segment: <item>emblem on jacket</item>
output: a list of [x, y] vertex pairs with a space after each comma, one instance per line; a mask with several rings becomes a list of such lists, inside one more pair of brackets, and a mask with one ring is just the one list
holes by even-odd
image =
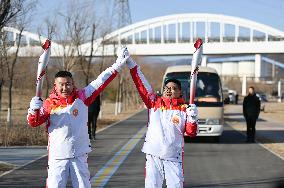
[[180, 122], [180, 116], [176, 115], [174, 115], [171, 120], [174, 125], [178, 125]]
[[74, 109], [72, 113], [74, 114], [72, 115], [76, 117], [78, 114], [78, 109]]

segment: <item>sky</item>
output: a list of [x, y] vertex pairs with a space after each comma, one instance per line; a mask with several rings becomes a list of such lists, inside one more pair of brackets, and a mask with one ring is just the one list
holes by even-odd
[[[283, 20], [284, 16], [283, 12], [284, 8], [284, 0], [140, 0], [130, 0], [130, 6], [132, 17], [134, 22], [140, 21], [154, 17], [172, 14], [185, 13], [208, 13], [221, 14], [239, 17], [248, 19], [268, 25], [272, 26], [280, 30], [284, 31], [284, 22]], [[160, 9], [156, 9], [157, 6]]]
[[[283, 12], [284, 8], [284, 0], [129, 0], [131, 15], [133, 23], [160, 16], [183, 13], [207, 13], [220, 14], [244, 18], [268, 25], [280, 30], [284, 32], [284, 16]], [[67, 3], [75, 0], [38, 0], [38, 5], [35, 11], [33, 26], [30, 30], [34, 30], [41, 25], [46, 17], [51, 17], [60, 12], [63, 13]], [[97, 12], [106, 12], [111, 13], [113, 0], [78, 0], [77, 7], [83, 11], [85, 7], [94, 6]]]

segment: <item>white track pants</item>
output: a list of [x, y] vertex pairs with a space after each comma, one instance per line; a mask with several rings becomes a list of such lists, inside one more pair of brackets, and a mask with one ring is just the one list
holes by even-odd
[[174, 162], [160, 159], [154, 156], [147, 154], [146, 155], [145, 178], [145, 188], [162, 188], [164, 178], [164, 176], [166, 180], [167, 188], [182, 188], [183, 186], [184, 179], [183, 174], [183, 170], [182, 163], [178, 162]]
[[87, 160], [88, 155], [87, 154], [82, 156], [74, 158], [68, 159], [52, 160], [48, 161], [48, 171], [47, 186], [45, 187], [52, 188], [65, 188], [66, 186], [69, 175], [70, 174], [72, 182], [73, 187], [76, 188], [89, 188], [91, 187], [90, 180], [90, 173], [88, 169], [88, 165]]

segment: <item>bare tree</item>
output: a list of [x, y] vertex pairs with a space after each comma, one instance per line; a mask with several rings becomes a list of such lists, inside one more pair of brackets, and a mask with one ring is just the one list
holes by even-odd
[[92, 33], [90, 25], [92, 18], [92, 11], [91, 7], [85, 7], [83, 12], [77, 5], [77, 0], [67, 4], [67, 11], [64, 13], [59, 13], [60, 16], [63, 17], [64, 28], [61, 34], [56, 35], [63, 46], [64, 51], [61, 66], [64, 70], [67, 70], [72, 72], [75, 68], [81, 61], [85, 61], [83, 57], [84, 53], [81, 48], [81, 45], [86, 42], [87, 36], [90, 36], [90, 33]]
[[8, 60], [7, 52], [8, 46], [6, 42], [7, 42], [7, 35], [8, 34], [3, 31], [4, 26], [6, 26], [12, 22], [13, 22], [18, 18], [22, 16], [28, 12], [27, 10], [30, 10], [34, 3], [32, 0], [31, 2], [24, 5], [24, 0], [1, 0], [0, 3], [0, 44], [1, 42], [0, 49], [0, 70], [1, 74], [0, 79], [0, 111], [1, 113], [2, 99], [2, 88], [4, 84], [5, 79], [4, 74], [5, 76], [4, 72], [6, 72], [6, 67]]
[[24, 0], [1, 0], [0, 3], [0, 31], [5, 26], [13, 19], [17, 16], [19, 16], [23, 13], [21, 12], [23, 8]]
[[[90, 50], [90, 52], [86, 66], [84, 66], [84, 61], [80, 61], [80, 65], [82, 70], [85, 77], [85, 84], [87, 85], [89, 83], [90, 73], [91, 64], [94, 52], [94, 42], [96, 29], [96, 25], [97, 24], [93, 23], [92, 28], [91, 40], [90, 47], [91, 45]], [[95, 53], [97, 50], [96, 48]]]
[[7, 34], [6, 36], [2, 30], [0, 30], [1, 34], [0, 35], [1, 38], [0, 39], [1, 43], [0, 48], [0, 72], [1, 70], [0, 79], [0, 114], [1, 116], [2, 102], [2, 88], [4, 84], [5, 72], [5, 63], [3, 63], [7, 60], [7, 56], [6, 53], [7, 53], [5, 49], [6, 43], [3, 41], [6, 41]]
[[[63, 58], [63, 66], [65, 70], [74, 71], [79, 71], [84, 75], [85, 79], [85, 84], [89, 84], [91, 73], [91, 67], [93, 56], [103, 44], [103, 42], [94, 48], [95, 44], [94, 43], [96, 37], [105, 36], [110, 30], [110, 29], [106, 32], [98, 33], [98, 28], [103, 31], [104, 25], [109, 25], [104, 22], [98, 20], [102, 19], [96, 19], [96, 13], [92, 7], [85, 7], [83, 11], [79, 9], [74, 8], [74, 4], [70, 3], [68, 6], [66, 14], [59, 13], [64, 19], [65, 26], [64, 31], [64, 35], [65, 39], [63, 45], [65, 50]], [[85, 44], [88, 40], [91, 48], [82, 47], [82, 44]], [[100, 68], [100, 72], [102, 72], [102, 65]], [[94, 4], [91, 5], [94, 6]]]
[[10, 124], [11, 123], [12, 105], [12, 91], [14, 76], [14, 72], [15, 66], [17, 62], [19, 49], [20, 47], [22, 35], [22, 33], [24, 29], [24, 27], [21, 27], [19, 31], [18, 38], [18, 40], [16, 42], [16, 51], [11, 58], [11, 60], [5, 59], [8, 61], [5, 61], [6, 63], [8, 77], [9, 81], [8, 79], [9, 84], [8, 89], [8, 111], [7, 120]]
[[17, 38], [15, 42], [16, 46], [14, 51], [8, 48], [10, 47], [4, 44], [9, 42], [8, 40], [4, 41], [2, 41], [3, 43], [3, 49], [4, 61], [7, 72], [8, 82], [8, 109], [7, 120], [10, 125], [11, 125], [12, 103], [12, 92], [14, 77], [14, 72], [16, 64], [18, 60], [18, 55], [20, 47], [22, 40], [22, 33], [24, 30], [26, 24], [30, 21], [28, 13], [34, 8], [34, 2], [31, 1], [31, 3], [21, 7], [23, 8], [17, 13], [21, 13], [21, 16], [17, 17], [14, 23], [10, 25], [15, 27], [13, 28], [18, 28]]

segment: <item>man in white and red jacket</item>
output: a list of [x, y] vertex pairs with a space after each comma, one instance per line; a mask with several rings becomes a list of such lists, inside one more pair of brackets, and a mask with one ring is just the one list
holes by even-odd
[[[143, 101], [148, 109], [149, 115], [148, 129], [146, 135], [144, 144], [142, 150], [146, 155], [145, 176], [145, 188], [161, 188], [165, 177], [167, 186], [168, 188], [179, 188], [183, 187], [184, 178], [183, 175], [183, 158], [184, 136], [184, 132], [185, 132], [192, 137], [196, 136], [197, 132], [197, 109], [195, 105], [187, 105], [182, 98], [181, 83], [176, 79], [172, 79], [166, 80], [162, 97], [157, 96], [142, 73], [139, 66], [135, 63], [131, 57], [128, 57], [127, 63], [133, 80]], [[125, 53], [129, 56], [128, 52]]]
[[67, 71], [59, 71], [55, 76], [55, 81], [53, 90], [49, 96], [44, 102], [38, 97], [33, 97], [30, 103], [30, 106], [27, 117], [28, 124], [35, 127], [47, 122], [48, 142], [48, 176], [46, 186], [50, 188], [66, 187], [67, 179], [70, 174], [73, 187], [87, 188], [91, 187], [87, 160], [88, 154], [91, 150], [91, 146], [88, 133], [87, 120], [88, 122], [88, 107], [103, 90], [116, 76], [125, 63], [127, 58], [124, 58], [125, 49], [120, 49], [118, 53], [118, 57], [115, 63], [100, 74], [96, 80], [92, 81], [89, 85], [82, 89], [78, 90], [76, 88], [71, 73]]

